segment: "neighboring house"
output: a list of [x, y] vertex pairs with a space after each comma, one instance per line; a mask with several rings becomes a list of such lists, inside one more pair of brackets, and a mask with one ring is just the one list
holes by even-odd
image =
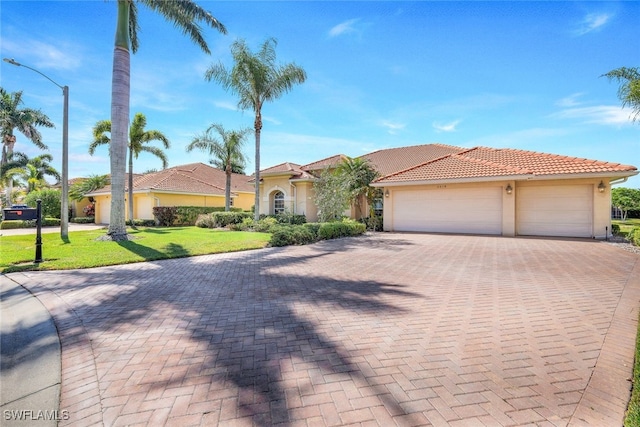
[[[611, 185], [639, 173], [634, 166], [522, 150], [479, 147], [468, 149], [438, 144], [430, 144], [377, 151], [361, 157], [368, 159], [382, 176], [371, 185], [383, 189], [384, 231], [401, 231], [463, 233], [513, 236], [517, 235], [583, 237], [603, 238], [611, 234]], [[263, 199], [261, 203], [262, 210], [271, 213], [283, 205], [294, 213], [305, 213], [310, 221], [315, 220], [317, 212], [313, 200], [313, 181], [321, 168], [341, 161], [340, 155], [304, 166], [286, 163], [266, 170], [262, 177]]]
[[[160, 206], [192, 206], [225, 207], [225, 188], [226, 176], [224, 171], [202, 163], [191, 163], [141, 175], [134, 175], [133, 187], [134, 205], [134, 219], [153, 219], [153, 207]], [[251, 210], [254, 200], [254, 186], [249, 181], [252, 177], [233, 173], [231, 190], [232, 206], [246, 210]], [[95, 200], [95, 223], [109, 224], [110, 216], [111, 186], [107, 186], [87, 194]], [[128, 179], [126, 182], [125, 197], [128, 197]], [[128, 210], [128, 201], [125, 206]]]

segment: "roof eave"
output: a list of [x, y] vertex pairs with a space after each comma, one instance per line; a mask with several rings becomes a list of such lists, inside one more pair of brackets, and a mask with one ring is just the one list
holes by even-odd
[[486, 182], [521, 180], [531, 179], [533, 175], [527, 174], [519, 174], [517, 175], [505, 175], [484, 177], [462, 178], [441, 179], [427, 180], [402, 181], [382, 182], [372, 183], [371, 187], [392, 187], [420, 185], [454, 184], [461, 183]]

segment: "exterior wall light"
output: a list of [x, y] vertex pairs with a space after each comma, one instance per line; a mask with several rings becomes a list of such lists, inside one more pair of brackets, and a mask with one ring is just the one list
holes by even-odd
[[605, 185], [602, 180], [601, 180], [597, 187], [599, 192], [603, 194], [606, 188]]
[[509, 183], [505, 189], [506, 193], [508, 194], [512, 194], [513, 190], [512, 186]]
[[384, 194], [386, 198], [390, 197], [390, 193], [388, 189], [386, 189]]

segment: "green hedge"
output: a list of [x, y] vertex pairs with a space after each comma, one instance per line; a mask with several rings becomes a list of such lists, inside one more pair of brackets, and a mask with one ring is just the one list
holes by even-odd
[[236, 224], [241, 224], [247, 218], [251, 218], [252, 214], [249, 212], [235, 211], [237, 212], [226, 212], [215, 212], [204, 215], [201, 214], [196, 221], [195, 225], [202, 228], [212, 228], [225, 227]]
[[353, 236], [363, 234], [366, 230], [366, 225], [352, 220], [342, 220], [344, 221], [336, 222], [322, 223], [318, 231], [318, 235], [319, 239], [333, 239], [335, 238]]
[[70, 222], [80, 224], [87, 224], [94, 223], [95, 221], [95, 217], [75, 217], [70, 220]]
[[[35, 228], [37, 225], [36, 220], [7, 220], [0, 222], [0, 229], [4, 229], [6, 230], [10, 229], [31, 228]], [[48, 218], [50, 217], [42, 219], [41, 226], [60, 226], [61, 220], [57, 218]]]
[[627, 237], [629, 241], [636, 246], [640, 246], [640, 228], [636, 227], [629, 232], [628, 237]]
[[[175, 224], [180, 225], [195, 225], [200, 215], [204, 215], [216, 212], [224, 212], [224, 207], [210, 207], [188, 206], [178, 206], [175, 213], [176, 216], [175, 220]], [[230, 207], [230, 212], [242, 212], [242, 209]]]
[[351, 220], [342, 220], [344, 221], [315, 224], [306, 223], [302, 225], [278, 225], [273, 228], [272, 232], [272, 236], [269, 243], [272, 246], [303, 245], [315, 242], [320, 240], [324, 240], [361, 235], [367, 230], [364, 224]]

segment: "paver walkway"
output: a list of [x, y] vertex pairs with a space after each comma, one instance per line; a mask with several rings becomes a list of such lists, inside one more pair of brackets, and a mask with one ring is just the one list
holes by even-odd
[[60, 409], [70, 413], [59, 425], [176, 425], [272, 425], [295, 426], [336, 425], [583, 425], [620, 426], [629, 395], [640, 292], [640, 257], [603, 243], [584, 241], [384, 233], [299, 247], [278, 248], [68, 272], [39, 272], [9, 275], [37, 295], [54, 317], [62, 342], [62, 392]]

